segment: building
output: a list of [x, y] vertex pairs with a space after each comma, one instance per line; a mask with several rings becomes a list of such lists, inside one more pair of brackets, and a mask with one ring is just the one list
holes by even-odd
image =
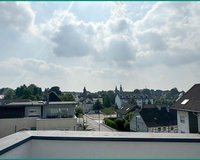
[[125, 119], [123, 118], [125, 117], [127, 113], [135, 111], [136, 107], [135, 105], [127, 105], [121, 108], [116, 110], [117, 116], [117, 118], [121, 119]]
[[83, 109], [82, 110], [85, 112], [83, 113], [87, 113], [92, 110], [93, 110], [93, 108], [94, 102], [90, 92], [86, 90], [86, 87], [84, 87], [83, 92], [79, 94], [76, 101], [79, 103], [79, 107]]
[[85, 132], [63, 131], [26, 131], [22, 132], [19, 132], [4, 138], [0, 139], [0, 159], [17, 158], [45, 158], [50, 159], [48, 158], [81, 159], [141, 159], [198, 159], [200, 156], [199, 148], [200, 148], [200, 134], [186, 134], [158, 133], [142, 133], [120, 132]]
[[127, 92], [121, 92], [123, 93], [118, 93], [115, 98], [115, 103], [118, 108], [124, 107], [122, 106], [128, 103], [130, 103], [131, 100], [134, 100], [136, 104], [136, 105], [141, 107], [146, 104], [153, 104], [153, 98], [150, 96], [146, 94], [139, 93]]
[[88, 113], [89, 111], [93, 110], [93, 107], [94, 103], [92, 98], [90, 97], [82, 97], [79, 101], [79, 105], [82, 109], [84, 112], [84, 113]]
[[77, 104], [76, 102], [59, 102], [37, 101], [25, 101], [23, 102], [5, 102], [0, 105], [0, 137], [6, 136], [13, 133], [23, 130], [76, 130], [77, 128], [77, 118], [76, 118], [74, 113], [75, 107]]
[[131, 120], [130, 121], [130, 129], [131, 131], [140, 132], [169, 132], [176, 133], [177, 131], [177, 122], [176, 111], [174, 110], [168, 110], [170, 109], [165, 106], [163, 107], [160, 105], [144, 105], [144, 107], [142, 109], [138, 110], [135, 111]]
[[173, 107], [173, 108], [177, 110], [177, 116], [178, 128], [178, 132], [183, 133], [195, 133], [200, 132], [200, 84], [196, 84], [178, 99]]

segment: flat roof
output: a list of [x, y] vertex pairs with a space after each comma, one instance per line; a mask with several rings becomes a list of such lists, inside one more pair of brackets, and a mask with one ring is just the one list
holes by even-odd
[[57, 101], [59, 102], [49, 102], [50, 105], [65, 104], [68, 104], [66, 105], [71, 104], [79, 104], [77, 102], [73, 101], [59, 101], [61, 102]]
[[[47, 104], [46, 101], [30, 101], [26, 102], [13, 102], [1, 105], [4, 106], [41, 106]], [[56, 102], [49, 102], [49, 105], [70, 105], [70, 104], [74, 105], [78, 104], [77, 102], [73, 101], [60, 101], [62, 102], [58, 101]]]
[[60, 131], [54, 130], [56, 131], [23, 131], [4, 137], [0, 139], [0, 155], [26, 142], [32, 139], [47, 140], [64, 140], [85, 141], [123, 141], [130, 142], [134, 141], [151, 142], [196, 142], [200, 143], [200, 134], [194, 134], [172, 133], [161, 133], [139, 132], [105, 132], [83, 131]]

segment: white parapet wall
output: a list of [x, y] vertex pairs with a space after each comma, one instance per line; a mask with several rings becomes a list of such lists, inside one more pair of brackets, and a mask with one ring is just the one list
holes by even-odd
[[77, 130], [77, 118], [55, 118], [53, 119], [37, 119], [36, 122], [36, 126], [37, 130], [68, 130], [72, 131]]
[[136, 133], [108, 132], [84, 132], [62, 131], [27, 131], [25, 132], [20, 132], [0, 139], [0, 158], [183, 158], [200, 158], [200, 134], [157, 133]]
[[9, 135], [22, 130], [30, 130], [31, 128], [35, 128], [36, 126], [36, 119], [38, 118], [32, 117], [28, 117], [26, 118], [14, 118], [0, 119], [0, 138], [4, 137], [5, 136]]
[[72, 131], [77, 130], [77, 118], [62, 118], [46, 119], [42, 119], [35, 117], [27, 117], [25, 118], [14, 118], [0, 119], [0, 138], [4, 137], [17, 132], [25, 130], [70, 130]]

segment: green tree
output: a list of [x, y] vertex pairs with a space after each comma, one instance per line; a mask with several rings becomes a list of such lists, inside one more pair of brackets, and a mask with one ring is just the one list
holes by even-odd
[[138, 89], [136, 89], [132, 92], [139, 94], [140, 92], [140, 90]]
[[145, 94], [150, 95], [150, 90], [145, 88], [145, 89], [142, 90], [142, 93]]
[[129, 123], [132, 118], [134, 113], [132, 112], [130, 112], [126, 114], [124, 118], [126, 120], [127, 120]]
[[70, 93], [62, 93], [60, 97], [61, 100], [64, 101], [74, 101], [75, 100], [72, 94]]
[[133, 105], [137, 105], [137, 104], [134, 98], [131, 98], [128, 102], [128, 103]]
[[114, 114], [115, 113], [115, 109], [112, 107], [108, 107], [110, 108], [105, 108], [101, 110], [103, 114], [108, 115]]
[[93, 106], [93, 108], [94, 110], [99, 112], [103, 107], [99, 100], [97, 100]]
[[3, 94], [4, 95], [4, 99], [14, 99], [15, 97], [15, 91], [11, 89], [7, 89]]
[[107, 107], [111, 107], [111, 104], [109, 96], [106, 94], [103, 98], [103, 103], [104, 107], [109, 108]]
[[75, 109], [75, 113], [76, 117], [81, 117], [79, 116], [84, 115], [84, 113], [81, 107], [76, 107]]
[[112, 91], [108, 91], [107, 94], [110, 100], [111, 105], [114, 105], [115, 103], [115, 93]]

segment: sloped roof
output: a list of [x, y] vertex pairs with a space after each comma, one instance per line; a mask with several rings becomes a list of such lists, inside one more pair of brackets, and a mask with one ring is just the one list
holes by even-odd
[[141, 110], [140, 113], [141, 116], [148, 128], [149, 127], [166, 126], [177, 125], [177, 117], [176, 110], [174, 110], [170, 109], [169, 113], [166, 108], [161, 108], [161, 110], [160, 110], [156, 108], [145, 108]]
[[200, 84], [195, 84], [192, 88], [187, 91], [175, 104], [173, 107], [175, 109], [180, 110], [193, 111], [200, 112]]
[[127, 105], [121, 108], [116, 111], [118, 114], [124, 114], [124, 115], [131, 111], [134, 111], [136, 106], [137, 105]]
[[118, 95], [120, 98], [121, 99], [132, 99], [130, 98], [139, 99], [151, 99], [152, 98], [151, 95], [149, 95], [141, 93], [127, 92], [121, 92], [123, 93], [118, 93]]
[[49, 94], [49, 102], [56, 102], [61, 101], [61, 100], [57, 94], [53, 91], [52, 90]]

